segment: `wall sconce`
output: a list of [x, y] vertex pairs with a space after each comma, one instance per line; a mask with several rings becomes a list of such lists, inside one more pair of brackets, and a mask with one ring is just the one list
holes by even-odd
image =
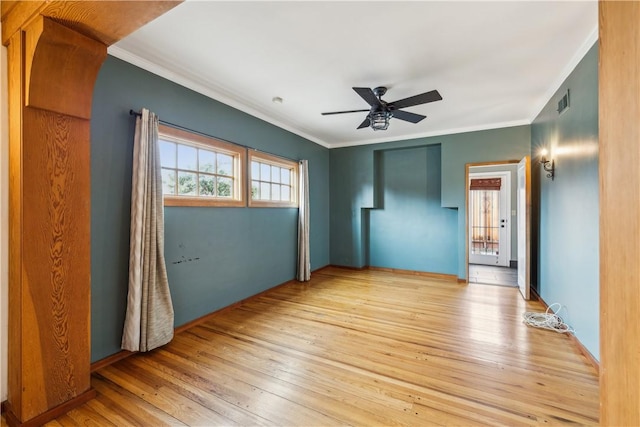
[[541, 155], [540, 162], [541, 163], [544, 170], [544, 171], [548, 172], [547, 174], [547, 178], [552, 178], [550, 179], [554, 180], [555, 170], [555, 162], [556, 161], [547, 159], [547, 154], [548, 154], [546, 149], [543, 149], [540, 154]]

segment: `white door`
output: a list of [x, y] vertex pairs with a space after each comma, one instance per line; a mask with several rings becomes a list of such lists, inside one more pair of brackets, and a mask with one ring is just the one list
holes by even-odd
[[531, 205], [530, 160], [528, 155], [519, 162], [517, 170], [517, 179], [518, 183], [517, 192], [517, 202], [518, 258], [518, 287], [524, 299], [529, 301], [530, 297], [530, 233], [531, 211]]
[[[469, 200], [469, 263], [503, 266], [509, 266], [511, 241], [510, 209], [511, 201], [510, 172], [483, 172], [469, 174], [470, 183]], [[472, 182], [491, 182], [491, 186], [473, 190]], [[499, 189], [492, 189], [496, 182]]]

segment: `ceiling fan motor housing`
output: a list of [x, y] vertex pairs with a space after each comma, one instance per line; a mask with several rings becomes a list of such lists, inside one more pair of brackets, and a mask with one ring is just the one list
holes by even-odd
[[374, 94], [380, 99], [387, 91], [387, 88], [382, 86], [381, 86], [373, 89]]

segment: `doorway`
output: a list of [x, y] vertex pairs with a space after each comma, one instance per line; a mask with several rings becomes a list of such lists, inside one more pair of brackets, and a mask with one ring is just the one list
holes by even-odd
[[517, 161], [475, 164], [468, 164], [466, 177], [467, 223], [466, 231], [467, 255], [467, 271], [469, 283], [518, 287], [517, 256], [518, 240], [517, 215]]
[[469, 178], [469, 264], [475, 264], [508, 267], [511, 260], [511, 221], [510, 214], [512, 209], [511, 204], [511, 174], [508, 170], [503, 172], [470, 172]]

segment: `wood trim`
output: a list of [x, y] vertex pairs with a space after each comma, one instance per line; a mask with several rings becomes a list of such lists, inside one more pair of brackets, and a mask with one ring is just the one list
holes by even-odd
[[[19, 4], [19, 0], [2, 0], [1, 4], [0, 5], [0, 16], [3, 21], [5, 19], [4, 18], [15, 6]], [[30, 2], [36, 4], [38, 4], [35, 2]]]
[[285, 208], [298, 209], [298, 204], [293, 204], [293, 203], [273, 201], [259, 200], [252, 200], [250, 196], [247, 203], [248, 207], [255, 208]]
[[[597, 374], [601, 373], [600, 372], [600, 365], [598, 361], [573, 333], [566, 334], [564, 335], [568, 335], [571, 340], [578, 349], [583, 356], [587, 359], [594, 368]], [[549, 305], [542, 298], [537, 292], [534, 288], [530, 288], [530, 293], [533, 298], [531, 299], [536, 299], [543, 305], [545, 310], [549, 309]]]
[[107, 54], [107, 46], [78, 33], [48, 18], [33, 20], [26, 29], [25, 46], [26, 53], [25, 70], [25, 106], [37, 108], [83, 119], [90, 119], [91, 111], [93, 88], [98, 73]]
[[491, 190], [500, 191], [501, 187], [502, 180], [499, 178], [471, 178], [470, 181], [470, 190], [474, 191], [475, 190]]
[[255, 149], [248, 149], [250, 161], [252, 157], [256, 157], [257, 159], [261, 159], [265, 162], [270, 163], [277, 166], [286, 167], [292, 167], [297, 168], [300, 162], [282, 157], [275, 154], [268, 153]]
[[413, 270], [400, 269], [372, 266], [367, 266], [359, 267], [331, 264], [322, 268], [330, 268], [328, 267], [359, 271], [368, 270], [390, 272], [400, 274], [406, 274], [418, 276], [439, 280], [456, 282], [461, 283], [468, 283], [466, 279], [462, 279], [455, 275], [439, 273], [428, 272]]
[[640, 1], [599, 1], [599, 115], [599, 195], [600, 217], [599, 237], [600, 291], [600, 355], [602, 368], [600, 372], [600, 424], [605, 425], [640, 426], [640, 329], [638, 325], [640, 318], [640, 246], [637, 239], [640, 234], [640, 124], [640, 73]]
[[[100, 65], [106, 56], [106, 49], [103, 44], [79, 35], [59, 24], [39, 16], [11, 38], [9, 46], [10, 70], [10, 195], [10, 287], [8, 360], [10, 417], [26, 422], [85, 393], [90, 387], [90, 218], [89, 121], [93, 83]], [[56, 85], [47, 80], [52, 76], [50, 68], [57, 68], [64, 63], [64, 74], [53, 74]], [[70, 89], [64, 97], [59, 93], [59, 87]], [[64, 79], [81, 80], [77, 84]]]
[[492, 166], [496, 166], [518, 164], [521, 160], [504, 160], [502, 161], [474, 162], [465, 164], [465, 269], [466, 279], [468, 282], [469, 274], [469, 195], [470, 187], [469, 180], [471, 167]]
[[0, 4], [1, 5], [2, 23], [2, 41], [3, 45], [8, 46], [10, 43], [10, 39], [20, 30], [22, 26], [34, 19], [41, 12], [45, 5], [46, 1], [41, 0], [35, 1], [14, 1], [8, 2], [3, 0]]
[[[526, 211], [525, 218], [526, 225], [525, 226], [525, 266], [523, 267], [525, 271], [525, 285], [524, 283], [525, 292], [523, 296], [525, 300], [530, 299], [531, 281], [531, 241], [532, 219], [532, 176], [531, 172], [532, 166], [531, 156], [527, 155], [525, 158], [525, 191], [526, 195], [525, 206]], [[518, 287], [522, 294], [522, 292], [519, 286]]]
[[236, 172], [234, 176], [234, 193], [238, 196], [234, 199], [212, 198], [193, 196], [164, 195], [164, 206], [171, 206], [200, 207], [246, 207], [247, 185], [247, 150], [245, 147], [215, 138], [165, 125], [159, 123], [159, 135], [169, 141], [198, 148], [213, 150], [228, 155], [233, 156], [234, 168]]
[[495, 161], [480, 162], [476, 162], [466, 163], [471, 167], [480, 167], [487, 166], [485, 167], [494, 166], [499, 166], [507, 164], [518, 164], [520, 160], [497, 160]]
[[247, 149], [243, 146], [198, 133], [189, 131], [160, 123], [158, 127], [159, 134], [163, 135], [172, 141], [189, 145], [196, 145], [205, 148], [211, 147], [217, 150], [225, 152], [232, 155], [239, 154], [246, 154]]
[[255, 299], [275, 290], [293, 283], [297, 284], [302, 282], [293, 279], [280, 284], [265, 290], [227, 306], [193, 320], [179, 327], [175, 328], [175, 333], [177, 334], [209, 320], [210, 319], [223, 313], [241, 306]]
[[11, 369], [16, 365], [20, 366], [23, 350], [22, 340], [23, 330], [21, 318], [23, 313], [18, 308], [23, 305], [21, 284], [23, 280], [23, 272], [21, 266], [22, 242], [22, 218], [23, 212], [22, 193], [22, 172], [20, 167], [22, 160], [22, 110], [23, 100], [21, 86], [21, 81], [23, 38], [21, 33], [15, 33], [7, 47], [8, 70], [9, 116], [9, 276], [8, 299], [8, 352], [7, 356], [8, 398], [17, 408], [22, 406], [22, 396], [20, 392], [22, 381], [20, 369]]
[[236, 302], [212, 312], [204, 315], [191, 321], [184, 324], [175, 328], [175, 334], [178, 334], [193, 327], [201, 324], [211, 319], [228, 311], [232, 310], [241, 306], [246, 303], [252, 299], [264, 294], [265, 292], [270, 291], [284, 285], [291, 283], [293, 281], [289, 281], [272, 288], [268, 289], [268, 290]]
[[215, 199], [203, 197], [175, 196], [163, 195], [163, 202], [165, 207], [220, 207], [222, 208], [227, 207], [246, 207], [247, 204], [245, 200]]
[[2, 42], [6, 45], [10, 37], [39, 15], [51, 18], [76, 32], [95, 40], [105, 45], [111, 45], [152, 20], [178, 5], [181, 1], [170, 0], [150, 1], [69, 1], [60, 0], [33, 1], [10, 2], [5, 6], [2, 0]]
[[311, 274], [313, 274], [321, 272], [326, 269], [330, 268], [332, 266], [328, 264], [328, 265], [323, 266], [311, 271]]
[[366, 270], [369, 268], [368, 266], [358, 267], [342, 265], [332, 264], [327, 267], [332, 267], [337, 268], [350, 270], [361, 271]]
[[[299, 163], [295, 161], [256, 150], [248, 150], [247, 173], [247, 191], [248, 207], [261, 208], [298, 208], [299, 204], [298, 197]], [[284, 168], [289, 168], [293, 171], [291, 179], [291, 194], [294, 199], [293, 202], [272, 201], [260, 200], [253, 200], [251, 196], [252, 176], [252, 172], [251, 163], [254, 158], [260, 162], [265, 163]]]
[[122, 350], [118, 352], [97, 361], [92, 363], [90, 369], [91, 373], [93, 373], [100, 369], [110, 365], [126, 358], [135, 353], [127, 350]]
[[458, 278], [456, 275], [439, 273], [427, 272], [420, 271], [391, 268], [373, 266], [369, 266], [365, 268], [374, 271], [381, 271], [394, 273], [399, 274], [405, 274], [412, 275], [438, 280], [457, 282]]
[[469, 242], [470, 238], [469, 229], [469, 203], [470, 183], [470, 169], [474, 164], [467, 163], [465, 166], [465, 231], [465, 276], [468, 281], [470, 272], [469, 263], [469, 249], [470, 251]]
[[8, 401], [5, 405], [5, 411], [4, 415], [9, 427], [39, 427], [77, 407], [96, 397], [97, 393], [94, 389], [90, 389], [85, 392], [57, 406], [52, 408], [41, 414], [32, 418], [28, 421], [22, 422], [15, 416]]
[[457, 281], [460, 284], [467, 284], [469, 283], [468, 279], [460, 278], [458, 276]]

